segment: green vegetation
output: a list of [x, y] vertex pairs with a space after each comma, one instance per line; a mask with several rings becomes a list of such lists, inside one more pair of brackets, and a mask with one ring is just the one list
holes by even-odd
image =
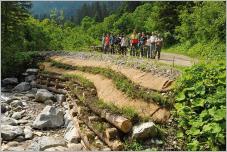
[[225, 137], [226, 129], [226, 75], [225, 71], [226, 69], [224, 63], [214, 63], [207, 66], [207, 64], [202, 64], [196, 65], [186, 70], [182, 77], [177, 84], [176, 89], [176, 102], [175, 106], [176, 110], [176, 119], [178, 123], [179, 130], [177, 136], [180, 142], [186, 142], [186, 146], [185, 149], [190, 150], [225, 150], [225, 146], [226, 141]]
[[63, 77], [67, 78], [71, 78], [73, 82], [79, 82], [81, 86], [82, 85], [83, 87], [94, 88], [95, 88], [93, 83], [83, 77], [82, 75], [78, 74], [63, 74]]
[[144, 150], [143, 146], [142, 145], [139, 141], [134, 140], [132, 141], [125, 141], [125, 150], [139, 151]]
[[74, 66], [66, 64], [65, 64], [55, 61], [51, 61], [52, 64], [50, 65], [60, 68], [75, 70], [79, 70], [84, 72], [88, 72], [94, 74], [100, 74], [108, 78], [112, 79], [117, 88], [126, 94], [133, 99], [135, 98], [140, 99], [142, 99], [147, 102], [151, 102], [155, 101], [158, 104], [162, 106], [170, 107], [172, 105], [171, 104], [168, 99], [165, 98], [157, 92], [142, 87], [137, 85], [130, 80], [125, 76], [121, 74], [110, 69], [103, 68], [97, 67], [77, 66]]
[[95, 101], [95, 105], [100, 108], [103, 109], [107, 109], [115, 113], [120, 114], [121, 114], [129, 119], [134, 123], [138, 122], [140, 120], [138, 119], [142, 119], [144, 118], [139, 118], [139, 116], [137, 112], [133, 109], [129, 107], [126, 107], [120, 108], [116, 106], [112, 103], [103, 102], [105, 101], [98, 99], [100, 100]]

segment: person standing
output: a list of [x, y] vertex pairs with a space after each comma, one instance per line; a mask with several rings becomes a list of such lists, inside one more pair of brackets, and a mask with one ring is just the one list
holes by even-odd
[[154, 55], [155, 47], [155, 40], [156, 38], [154, 32], [152, 32], [152, 34], [150, 38], [150, 48], [148, 52], [148, 58], [150, 58]]
[[145, 43], [147, 39], [143, 31], [139, 40], [140, 48], [139, 46], [140, 49], [140, 53], [142, 58], [145, 54], [144, 53], [144, 49]]
[[128, 40], [126, 36], [124, 35], [123, 34], [121, 41], [121, 53], [122, 55], [126, 55], [127, 53]]
[[131, 36], [130, 35], [131, 43], [130, 55], [135, 56], [136, 55], [136, 51], [138, 43], [138, 37], [135, 30], [134, 30]]
[[113, 54], [114, 54], [114, 37], [112, 33], [110, 35], [110, 53]]
[[105, 54], [109, 52], [110, 44], [110, 37], [108, 33], [105, 38], [104, 51]]
[[163, 39], [160, 35], [159, 33], [155, 41], [156, 50], [155, 48], [156, 51], [155, 52], [154, 59], [156, 56], [157, 53], [158, 55], [158, 61], [160, 59], [160, 55], [161, 49], [163, 45]]
[[148, 53], [150, 49], [151, 41], [150, 42], [150, 37], [148, 34], [146, 37], [146, 41], [144, 47], [144, 55], [147, 59], [148, 57]]
[[105, 33], [103, 33], [101, 41], [102, 41], [102, 50], [104, 53], [104, 49], [105, 39]]

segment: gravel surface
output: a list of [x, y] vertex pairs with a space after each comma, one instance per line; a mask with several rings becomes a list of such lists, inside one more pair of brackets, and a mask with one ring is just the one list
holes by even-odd
[[180, 75], [180, 71], [174, 68], [173, 68], [169, 65], [162, 64], [155, 60], [148, 59], [144, 58], [127, 56], [115, 55], [99, 53], [100, 52], [71, 52], [53, 51], [47, 53], [46, 56], [47, 57], [55, 55], [62, 55], [67, 56], [71, 58], [74, 58], [86, 60], [90, 59], [92, 60], [103, 61], [115, 64], [121, 66], [131, 67], [134, 68], [139, 69], [146, 72], [150, 72], [155, 75], [159, 76], [163, 76], [169, 78], [170, 80], [174, 80]]

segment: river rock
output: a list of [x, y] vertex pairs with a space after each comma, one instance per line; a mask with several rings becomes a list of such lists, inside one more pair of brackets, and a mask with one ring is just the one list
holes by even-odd
[[25, 139], [29, 139], [32, 138], [33, 134], [32, 132], [32, 128], [29, 126], [25, 126], [24, 130], [25, 138]]
[[23, 131], [21, 127], [17, 126], [7, 125], [2, 125], [1, 123], [1, 136], [3, 140], [12, 140], [21, 135], [23, 135]]
[[5, 113], [6, 112], [10, 109], [9, 105], [5, 103], [1, 103], [1, 113]]
[[44, 136], [39, 139], [40, 150], [44, 150], [50, 147], [62, 146], [66, 146], [66, 143], [63, 138], [57, 137], [50, 137]]
[[70, 114], [69, 110], [67, 110], [65, 111], [64, 120], [64, 125], [66, 128], [71, 120], [72, 122], [72, 118]]
[[40, 69], [33, 68], [29, 68], [31, 69], [27, 69], [26, 72], [26, 73], [31, 74], [37, 74], [39, 70]]
[[19, 112], [14, 112], [12, 116], [12, 118], [17, 119], [15, 120], [21, 119], [23, 115], [25, 112], [25, 110], [23, 110]]
[[14, 100], [10, 103], [11, 107], [16, 107], [20, 106], [23, 107], [23, 105], [22, 101], [18, 100]]
[[1, 125], [17, 125], [17, 121], [15, 119], [1, 115]]
[[28, 146], [27, 150], [32, 151], [43, 151], [52, 147], [62, 146], [65, 147], [66, 145], [66, 143], [63, 138], [57, 137], [51, 137], [44, 136], [40, 137], [37, 137], [33, 139], [31, 145]]
[[13, 85], [18, 84], [18, 79], [16, 78], [6, 78], [2, 80], [3, 87], [5, 85]]
[[21, 92], [30, 90], [31, 88], [30, 84], [27, 82], [22, 82], [20, 83], [12, 90], [16, 91]]
[[33, 123], [33, 128], [41, 129], [48, 128], [56, 128], [62, 126], [64, 123], [64, 112], [52, 106], [46, 106], [40, 114], [38, 115]]
[[157, 128], [153, 122], [145, 122], [147, 123], [143, 123], [139, 125], [133, 127], [133, 131], [132, 136], [133, 139], [145, 139], [149, 137], [154, 137], [156, 136], [158, 131]]
[[53, 101], [49, 99], [49, 100], [44, 101], [45, 106], [46, 105], [51, 105], [49, 106], [53, 105]]
[[70, 143], [66, 146], [68, 146], [68, 151], [82, 151], [83, 149], [83, 145], [80, 143], [74, 144], [76, 143]]
[[57, 102], [61, 103], [65, 102], [66, 98], [65, 99], [65, 95], [61, 94], [57, 94], [56, 97]]
[[67, 142], [74, 143], [79, 143], [80, 141], [80, 137], [78, 128], [74, 127], [76, 126], [72, 126], [67, 128], [65, 133], [64, 138]]
[[31, 93], [26, 94], [24, 95], [26, 96], [30, 99], [34, 99], [35, 97], [35, 95]]
[[34, 75], [30, 75], [25, 77], [25, 82], [31, 82], [36, 79], [36, 76]]
[[56, 151], [67, 151], [69, 150], [65, 147], [61, 146], [56, 146], [58, 147], [51, 147], [44, 150], [45, 151], [53, 151], [51, 152]]
[[43, 102], [49, 99], [54, 99], [54, 95], [52, 93], [45, 89], [38, 89], [36, 94], [35, 101]]

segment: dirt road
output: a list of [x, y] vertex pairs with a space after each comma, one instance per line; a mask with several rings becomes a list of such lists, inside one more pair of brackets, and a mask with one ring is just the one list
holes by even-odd
[[191, 58], [187, 56], [178, 54], [172, 53], [161, 52], [161, 56], [159, 62], [167, 64], [171, 64], [172, 65], [174, 61], [175, 66], [176, 65], [183, 66], [191, 66], [199, 61], [196, 59]]

